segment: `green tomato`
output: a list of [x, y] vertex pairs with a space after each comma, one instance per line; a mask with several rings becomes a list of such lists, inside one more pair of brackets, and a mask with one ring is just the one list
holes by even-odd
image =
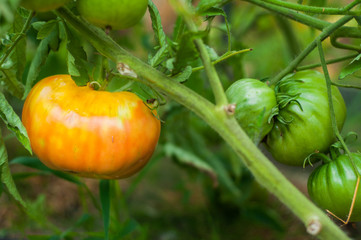
[[272, 116], [273, 108], [277, 105], [275, 93], [268, 85], [256, 79], [242, 79], [235, 82], [227, 89], [226, 94], [230, 103], [236, 104], [235, 117], [241, 126], [252, 140], [257, 143], [261, 141], [271, 130], [273, 126]]
[[22, 0], [21, 2], [21, 6], [30, 10], [33, 10], [39, 12], [44, 12], [53, 10], [62, 6], [68, 2], [70, 1], [68, 0]]
[[[276, 92], [277, 100], [279, 104], [279, 114], [277, 117], [273, 128], [267, 137], [266, 144], [269, 150], [272, 154], [275, 160], [288, 165], [302, 166], [306, 157], [313, 153], [326, 151], [335, 140], [335, 138], [331, 123], [330, 110], [328, 100], [326, 84], [323, 74], [312, 70], [298, 72], [287, 76], [279, 82], [275, 88]], [[337, 87], [332, 86], [332, 98], [338, 129], [342, 130], [346, 115], [346, 107], [342, 96]]]
[[147, 0], [78, 0], [77, 3], [78, 10], [81, 16], [88, 21], [93, 24], [99, 27], [103, 28], [110, 27], [114, 30], [126, 29], [134, 25], [139, 22], [144, 15], [146, 11], [148, 2]]
[[[348, 155], [340, 155], [334, 160], [324, 164], [318, 167], [313, 171], [308, 180], [308, 192], [311, 199], [319, 206], [324, 209], [327, 209], [341, 219], [346, 220], [350, 209], [354, 193], [358, 175]], [[357, 193], [356, 199], [350, 221], [352, 222], [361, 220], [361, 184]], [[357, 170], [361, 174], [361, 153], [352, 153], [351, 155]]]

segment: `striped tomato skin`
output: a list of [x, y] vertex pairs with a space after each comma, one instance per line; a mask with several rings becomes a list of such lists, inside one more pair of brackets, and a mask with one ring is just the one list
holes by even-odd
[[130, 92], [116, 92], [96, 91], [88, 86], [78, 87], [69, 75], [55, 75], [39, 81], [33, 88], [27, 97], [23, 107], [22, 120], [28, 133], [33, 151], [45, 165], [53, 169], [74, 173], [84, 177], [110, 179], [127, 178], [142, 169], [151, 157], [157, 144], [161, 127], [155, 110], [151, 110], [138, 96]]

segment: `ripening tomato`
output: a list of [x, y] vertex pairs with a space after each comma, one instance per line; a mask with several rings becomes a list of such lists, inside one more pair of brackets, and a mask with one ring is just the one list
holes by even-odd
[[[307, 70], [288, 75], [279, 82], [275, 88], [276, 92], [277, 101], [279, 105], [279, 113], [276, 117], [275, 123], [273, 128], [267, 136], [266, 143], [275, 160], [289, 165], [302, 166], [306, 157], [313, 153], [326, 151], [332, 143], [336, 140], [331, 123], [330, 110], [327, 93], [326, 82], [323, 74], [319, 72], [311, 70]], [[332, 98], [338, 130], [342, 129], [346, 116], [346, 108], [344, 100], [337, 87], [332, 86]]]
[[[319, 206], [324, 209], [327, 209], [341, 219], [346, 220], [350, 209], [357, 181], [358, 174], [361, 173], [361, 153], [352, 153], [351, 155], [355, 165], [355, 169], [348, 155], [340, 155], [334, 160], [329, 160], [322, 165], [317, 167], [310, 176], [308, 180], [308, 191], [311, 199]], [[361, 221], [361, 183], [357, 192], [355, 204], [350, 218], [350, 222]]]
[[235, 117], [241, 126], [246, 132], [247, 134], [254, 142], [259, 143], [271, 130], [273, 126], [272, 114], [274, 109], [277, 105], [276, 96], [274, 90], [270, 88], [267, 84], [256, 79], [246, 79], [241, 79], [233, 83], [225, 92], [230, 103], [236, 104]]
[[44, 164], [53, 169], [74, 173], [86, 177], [111, 179], [128, 177], [137, 172], [147, 163], [156, 147], [160, 132], [160, 122], [156, 116], [156, 110], [151, 110], [136, 94], [129, 92], [117, 92], [95, 91], [89, 86], [78, 87], [69, 75], [57, 75], [43, 79], [35, 85], [29, 94], [23, 107], [22, 120], [29, 136], [32, 148], [35, 153]]
[[82, 17], [88, 21], [96, 26], [104, 28], [110, 27], [114, 30], [126, 29], [134, 25], [140, 21], [144, 15], [146, 11], [148, 4], [148, 0], [77, 0], [77, 7], [79, 12]]
[[71, 0], [22, 0], [21, 2], [21, 6], [22, 6], [25, 8], [39, 12], [44, 12], [53, 10], [62, 6]]

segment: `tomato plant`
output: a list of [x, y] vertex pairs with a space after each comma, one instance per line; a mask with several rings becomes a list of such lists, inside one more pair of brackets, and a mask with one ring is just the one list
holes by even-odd
[[[315, 152], [326, 152], [333, 141], [342, 139], [345, 130], [360, 132], [359, 107], [360, 43], [360, 1], [313, 0], [305, 1], [285, 0], [222, 0], [120, 1], [71, 0], [63, 6], [51, 6], [53, 17], [47, 18], [33, 12], [21, 6], [21, 0], [0, 0], [0, 188], [0, 235], [10, 239], [157, 239], [170, 234], [179, 239], [231, 239], [241, 235], [246, 239], [260, 238], [281, 239], [305, 239], [307, 234], [324, 239], [348, 239], [345, 233], [302, 192], [307, 171], [297, 168], [279, 167], [257, 143], [264, 142], [277, 161], [293, 165], [301, 165], [306, 157]], [[126, 178], [142, 168], [158, 144], [152, 161], [143, 171], [132, 178], [112, 181], [103, 178]], [[348, 106], [348, 123], [341, 133], [346, 111], [342, 97], [335, 86], [346, 87], [342, 92]], [[106, 82], [109, 92], [83, 86], [90, 80], [92, 86]], [[279, 206], [281, 202], [300, 220], [283, 218], [285, 209]], [[156, 112], [136, 96], [159, 105]], [[280, 203], [260, 193], [260, 188], [269, 191]], [[228, 91], [224, 91], [233, 79], [249, 79], [234, 84]], [[127, 28], [137, 23], [131, 31], [108, 31]], [[161, 135], [158, 113], [164, 127]], [[268, 79], [266, 84], [251, 79]], [[322, 68], [322, 74], [309, 70]], [[23, 123], [18, 115], [24, 109]], [[139, 24], [146, 11], [150, 14]], [[49, 168], [36, 157], [31, 156], [33, 151]], [[355, 153], [359, 145], [350, 146]], [[101, 179], [85, 179], [77, 175]], [[290, 220], [294, 231], [288, 230]], [[41, 5], [53, 2], [44, 0]], [[35, 231], [40, 236], [31, 236]]]
[[24, 125], [28, 132], [32, 148], [42, 162], [51, 168], [77, 174], [84, 177], [105, 178], [122, 178], [130, 176], [140, 170], [149, 160], [156, 146], [160, 132], [160, 123], [156, 116], [156, 111], [151, 111], [141, 99], [131, 92], [115, 92], [95, 91], [89, 86], [78, 87], [69, 75], [56, 75], [42, 80], [36, 84], [26, 99], [23, 110], [22, 119]]
[[40, 12], [44, 12], [53, 10], [65, 4], [71, 0], [22, 0], [21, 3], [22, 6], [28, 9]]
[[242, 127], [254, 142], [259, 142], [270, 132], [273, 126], [273, 121], [272, 119], [276, 105], [277, 105], [275, 92], [267, 84], [255, 79], [242, 79], [235, 82], [227, 89], [226, 94], [230, 103], [234, 103], [236, 106], [235, 113], [235, 117]]
[[[268, 135], [266, 141], [267, 146], [275, 159], [280, 162], [290, 165], [296, 165], [301, 166], [309, 155], [313, 153], [327, 151], [329, 147], [336, 139], [332, 129], [329, 104], [327, 95], [326, 82], [324, 77], [321, 73], [311, 70], [307, 70], [288, 75], [280, 81], [275, 88], [277, 99], [279, 106], [279, 113], [276, 117], [274, 127]], [[336, 117], [337, 126], [340, 131], [345, 121], [346, 113], [346, 109], [344, 100], [337, 87], [332, 86], [332, 99]]]
[[[361, 169], [361, 153], [352, 153], [352, 162], [348, 154], [342, 154], [338, 156], [335, 156], [333, 160], [326, 157], [323, 158], [324, 164], [320, 165], [313, 171], [308, 180], [308, 191], [311, 199], [318, 204], [321, 208], [326, 209], [341, 219], [346, 220], [350, 211], [356, 186], [357, 186], [357, 179], [360, 175]], [[361, 192], [358, 187], [353, 210], [349, 220], [353, 222], [361, 220]]]
[[110, 27], [114, 30], [124, 29], [132, 26], [139, 22], [146, 12], [148, 0], [136, 0], [138, 1], [130, 0], [111, 0], [107, 1], [97, 0], [78, 0], [77, 3], [78, 10], [81, 16], [91, 23], [99, 27], [105, 28]]

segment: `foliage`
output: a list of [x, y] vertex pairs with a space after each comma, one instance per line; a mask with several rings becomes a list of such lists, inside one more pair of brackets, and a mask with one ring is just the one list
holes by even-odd
[[[304, 195], [305, 181], [313, 167], [297, 169], [275, 163], [263, 147], [264, 143], [254, 144], [237, 122], [224, 90], [241, 78], [260, 79], [273, 90], [290, 72], [316, 68], [323, 71], [325, 83], [322, 91], [331, 119], [328, 125], [346, 155], [359, 149], [358, 141], [346, 144], [342, 136], [349, 131], [361, 132], [360, 123], [360, 45], [361, 1], [356, 0], [348, 2], [325, 0], [293, 1], [269, 0], [201, 0], [196, 3], [183, 0], [172, 0], [164, 6], [149, 0], [148, 5], [149, 18], [145, 17], [132, 28], [120, 31], [108, 31], [94, 26], [80, 17], [74, 0], [51, 12], [39, 13], [22, 8], [17, 0], [0, 0], [0, 116], [1, 120], [0, 153], [0, 237], [36, 239], [239, 239], [240, 234], [246, 239], [294, 239], [300, 236], [306, 240], [307, 233], [323, 238], [347, 239], [345, 232], [341, 230], [317, 207]], [[132, 91], [158, 111], [163, 126], [159, 142], [151, 160], [141, 172], [127, 180], [90, 180], [48, 168], [36, 156], [32, 156], [29, 138], [19, 116], [25, 99], [35, 84], [45, 77], [57, 74], [70, 74], [78, 86], [89, 82], [111, 92]], [[343, 132], [336, 125], [338, 114], [330, 99], [333, 91], [331, 85], [340, 87], [349, 113]], [[355, 229], [346, 233], [351, 237]], [[308, 135], [307, 131], [298, 134]], [[304, 174], [301, 180], [296, 177]]]

